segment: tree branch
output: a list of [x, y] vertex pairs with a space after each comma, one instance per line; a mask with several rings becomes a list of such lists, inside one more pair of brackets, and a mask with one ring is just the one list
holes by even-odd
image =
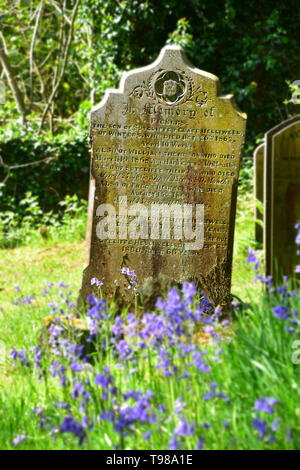
[[2, 65], [14, 98], [18, 108], [22, 116], [22, 124], [24, 124], [26, 120], [26, 116], [27, 112], [25, 106], [24, 100], [21, 92], [15, 79], [14, 74], [7, 55], [5, 52], [6, 46], [5, 40], [2, 34], [0, 36], [2, 41], [0, 45], [0, 60]]
[[30, 103], [29, 108], [31, 108], [33, 101], [33, 77], [34, 57], [33, 59], [34, 53], [34, 48], [38, 30], [43, 11], [44, 5], [44, 0], [41, 0], [40, 4], [38, 8], [36, 20], [32, 37], [30, 48], [30, 54], [29, 58], [30, 64]]
[[8, 179], [10, 175], [11, 170], [13, 170], [26, 167], [31, 166], [42, 163], [48, 161], [53, 160], [57, 157], [47, 157], [43, 159], [33, 162], [11, 166], [8, 165], [4, 163], [3, 159], [0, 156], [0, 163], [3, 167], [7, 169], [7, 173], [5, 178], [4, 179], [1, 183], [1, 184], [5, 184]]
[[73, 37], [74, 24], [77, 12], [81, 0], [76, 0], [76, 2], [72, 13], [70, 26], [69, 33], [64, 53], [63, 62], [57, 81], [52, 91], [42, 115], [38, 133], [40, 133], [47, 114], [54, 98], [60, 85], [64, 75], [67, 61], [70, 48]]

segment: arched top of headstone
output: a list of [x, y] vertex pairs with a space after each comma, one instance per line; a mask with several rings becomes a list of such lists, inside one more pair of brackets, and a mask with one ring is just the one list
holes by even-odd
[[263, 141], [262, 143], [257, 146], [254, 151], [254, 156], [258, 153], [260, 153], [262, 148], [263, 148], [265, 144], [264, 143]]
[[300, 114], [299, 114], [281, 122], [277, 125], [275, 126], [265, 133], [265, 140], [266, 140], [278, 133], [285, 130], [290, 126], [300, 121]]
[[96, 119], [99, 114], [101, 115], [106, 105], [115, 103], [118, 104], [121, 97], [130, 98], [136, 102], [143, 102], [150, 99], [154, 103], [172, 107], [186, 103], [188, 105], [194, 103], [198, 106], [204, 108], [215, 102], [216, 98], [224, 103], [219, 106], [225, 107], [227, 113], [231, 107], [237, 115], [244, 120], [247, 118], [246, 114], [239, 110], [232, 94], [221, 95], [221, 87], [218, 77], [208, 72], [196, 68], [188, 59], [184, 51], [180, 46], [174, 45], [168, 45], [163, 47], [157, 59], [149, 65], [126, 72], [121, 77], [119, 89], [108, 88], [102, 100], [97, 106], [92, 109], [91, 117]]

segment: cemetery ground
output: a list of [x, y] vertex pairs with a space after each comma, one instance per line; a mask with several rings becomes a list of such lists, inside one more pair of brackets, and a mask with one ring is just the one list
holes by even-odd
[[[24, 240], [15, 247], [1, 250], [1, 351], [0, 408], [2, 426], [0, 444], [1, 449], [115, 449], [298, 449], [300, 444], [299, 409], [300, 367], [292, 360], [293, 344], [300, 336], [299, 324], [290, 322], [292, 312], [299, 309], [299, 296], [290, 296], [284, 287], [266, 297], [259, 281], [253, 283], [253, 265], [247, 264], [247, 247], [261, 248], [254, 243], [253, 202], [241, 193], [238, 199], [232, 290], [248, 307], [239, 303], [232, 323], [212, 322], [204, 314], [199, 322], [199, 300], [190, 285], [186, 285], [181, 298], [173, 291], [157, 311], [160, 327], [151, 315], [143, 317], [141, 325], [137, 326], [135, 316], [125, 312], [116, 320], [113, 303], [106, 308], [101, 300], [94, 307], [95, 316], [89, 316], [102, 331], [93, 337], [97, 352], [86, 363], [79, 346], [74, 347], [74, 330], [70, 330], [56, 346], [58, 356], [39, 352], [42, 319], [51, 313], [57, 314], [55, 303], [65, 309], [71, 300], [76, 301], [84, 259], [84, 241], [85, 209], [76, 216], [65, 219], [65, 224], [49, 231], [48, 238], [41, 237], [41, 231], [28, 229]], [[53, 339], [59, 338], [60, 323], [52, 329]]]

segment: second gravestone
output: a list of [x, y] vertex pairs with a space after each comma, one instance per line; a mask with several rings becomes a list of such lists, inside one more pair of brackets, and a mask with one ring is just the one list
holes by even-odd
[[265, 134], [265, 144], [264, 191], [264, 229], [265, 233], [264, 242], [266, 275], [271, 275], [275, 280], [283, 275], [294, 276], [296, 266], [299, 262], [295, 240], [296, 235], [295, 224], [300, 221], [300, 114], [280, 123]]
[[[261, 144], [255, 149], [253, 158], [254, 160], [254, 194], [255, 202], [263, 206], [264, 190], [264, 144]], [[255, 222], [255, 240], [260, 243], [263, 243], [263, 213], [257, 205], [255, 205], [255, 212], [254, 216]]]
[[92, 111], [90, 133], [92, 147], [88, 231], [88, 256], [82, 284], [81, 295], [84, 301], [96, 286], [91, 286], [91, 278], [96, 277], [103, 282], [102, 292], [107, 298], [117, 297], [120, 305], [132, 303], [132, 294], [128, 288], [128, 280], [120, 273], [123, 266], [134, 270], [145, 299], [145, 308], [151, 308], [157, 296], [162, 294], [165, 287], [172, 282], [181, 283], [186, 280], [194, 281], [213, 303], [227, 310], [231, 302], [230, 291], [233, 242], [239, 163], [244, 140], [246, 116], [238, 110], [231, 95], [221, 96], [219, 81], [214, 75], [197, 69], [189, 63], [180, 47], [168, 46], [163, 48], [157, 60], [152, 65], [123, 74], [119, 90], [107, 90], [103, 101]]

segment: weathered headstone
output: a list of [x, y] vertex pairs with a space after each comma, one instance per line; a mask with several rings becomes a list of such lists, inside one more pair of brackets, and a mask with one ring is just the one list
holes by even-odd
[[91, 285], [91, 278], [96, 277], [103, 282], [102, 291], [105, 297], [117, 297], [120, 304], [131, 304], [132, 294], [128, 287], [128, 281], [121, 271], [124, 266], [136, 271], [139, 288], [142, 289], [147, 309], [170, 282], [181, 283], [185, 280], [193, 280], [207, 295], [213, 303], [226, 309], [230, 303], [232, 254], [239, 165], [244, 140], [246, 116], [238, 110], [231, 95], [221, 96], [218, 77], [191, 66], [180, 46], [168, 46], [163, 48], [157, 60], [151, 65], [125, 73], [122, 78], [119, 90], [107, 90], [104, 99], [91, 113], [90, 137], [92, 145], [88, 232], [88, 252], [87, 265], [84, 271], [81, 293], [83, 299], [96, 288]]
[[265, 159], [264, 226], [265, 235], [264, 239], [265, 253], [265, 265], [266, 275], [271, 275], [275, 280], [283, 275], [293, 276], [298, 259], [296, 254], [297, 250], [295, 243], [296, 232], [294, 226], [300, 219], [300, 114], [281, 123], [270, 130], [265, 135]]
[[[261, 144], [255, 149], [253, 158], [254, 160], [254, 194], [255, 202], [258, 201], [263, 206], [264, 181], [264, 144]], [[255, 222], [255, 240], [260, 243], [263, 243], [263, 227], [257, 222], [260, 221], [263, 223], [263, 213], [256, 204], [255, 206], [254, 218]]]

